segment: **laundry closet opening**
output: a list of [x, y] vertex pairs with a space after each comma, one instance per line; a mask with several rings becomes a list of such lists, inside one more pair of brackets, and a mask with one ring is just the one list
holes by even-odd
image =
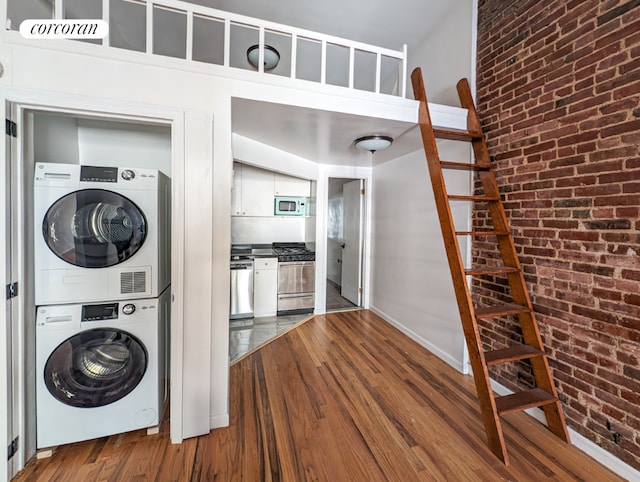
[[23, 386], [13, 387], [25, 406], [22, 435], [27, 458], [37, 450], [144, 428], [154, 431], [159, 427], [169, 399], [171, 311], [171, 286], [172, 138], [170, 125], [122, 118], [106, 118], [25, 108], [23, 119], [22, 147], [16, 158], [20, 164], [19, 182], [23, 185], [12, 202], [19, 204], [25, 220], [15, 240], [24, 252], [23, 275], [23, 334], [13, 339], [22, 353]]

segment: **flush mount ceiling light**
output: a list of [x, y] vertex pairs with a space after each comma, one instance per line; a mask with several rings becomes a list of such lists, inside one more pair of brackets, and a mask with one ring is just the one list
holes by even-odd
[[[278, 51], [273, 47], [269, 45], [264, 45], [264, 69], [268, 70], [272, 69], [276, 67], [280, 59], [280, 55]], [[259, 58], [259, 45], [255, 44], [250, 47], [247, 51], [247, 56], [248, 60], [254, 67], [258, 68]]]
[[390, 136], [376, 135], [369, 135], [356, 139], [354, 142], [355, 146], [360, 150], [374, 152], [380, 150], [385, 149], [391, 146], [393, 140]]

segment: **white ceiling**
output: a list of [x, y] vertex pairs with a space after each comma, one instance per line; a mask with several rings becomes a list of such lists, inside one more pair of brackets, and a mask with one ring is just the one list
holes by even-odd
[[239, 14], [349, 39], [396, 50], [400, 50], [405, 43], [411, 48], [419, 43], [451, 7], [452, 3], [446, 0], [402, 0], [395, 2], [388, 0], [325, 0], [321, 1], [301, 0], [188, 0], [189, 2]]
[[[233, 132], [318, 163], [367, 166], [400, 156], [420, 147], [420, 138], [414, 125], [400, 122], [247, 100], [233, 99]], [[273, 2], [262, 0], [190, 0], [194, 3], [240, 14], [397, 50], [407, 43], [409, 54], [448, 11], [452, 2], [441, 0], [403, 0], [397, 3], [386, 0], [326, 0], [322, 2], [306, 0], [280, 0]], [[359, 151], [353, 145], [353, 140], [369, 133], [387, 134], [395, 139], [391, 149], [373, 154]]]
[[[420, 135], [416, 125], [411, 123], [291, 106], [236, 98], [232, 103], [232, 129], [234, 133], [277, 148], [303, 158], [323, 164], [369, 166], [395, 158], [421, 148]], [[389, 149], [372, 154], [358, 150], [353, 143], [355, 139], [372, 133], [390, 136], [395, 140]]]

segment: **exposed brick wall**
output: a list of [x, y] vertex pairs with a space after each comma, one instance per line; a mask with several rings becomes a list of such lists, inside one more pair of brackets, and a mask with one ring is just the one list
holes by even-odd
[[[542, 333], [570, 426], [635, 468], [640, 469], [640, 0], [507, 1], [503, 0], [479, 0], [477, 100], [490, 151]], [[519, 330], [509, 318], [485, 324], [485, 344], [498, 347], [519, 338]], [[525, 363], [493, 373], [498, 380], [512, 388], [532, 384], [529, 370]], [[507, 299], [508, 287], [499, 278], [474, 285], [474, 295], [481, 303], [485, 297]], [[494, 243], [476, 242], [473, 249], [475, 263], [493, 263], [496, 257]], [[485, 225], [486, 219], [478, 209], [474, 221], [477, 226]]]

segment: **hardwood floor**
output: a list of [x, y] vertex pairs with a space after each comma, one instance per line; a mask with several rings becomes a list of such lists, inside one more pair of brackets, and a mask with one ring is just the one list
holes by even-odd
[[361, 310], [318, 316], [302, 324], [231, 366], [230, 427], [212, 431], [209, 435], [187, 440], [181, 445], [170, 445], [166, 421], [159, 435], [147, 436], [141, 431], [60, 447], [51, 459], [31, 461], [16, 481], [81, 481], [94, 480], [125, 481], [330, 481], [334, 482], [387, 481], [528, 481], [551, 480], [616, 481], [621, 479], [571, 445], [564, 444], [532, 418], [522, 413], [507, 417], [505, 430], [512, 466], [506, 467], [488, 450], [472, 378], [460, 374], [370, 312]]

